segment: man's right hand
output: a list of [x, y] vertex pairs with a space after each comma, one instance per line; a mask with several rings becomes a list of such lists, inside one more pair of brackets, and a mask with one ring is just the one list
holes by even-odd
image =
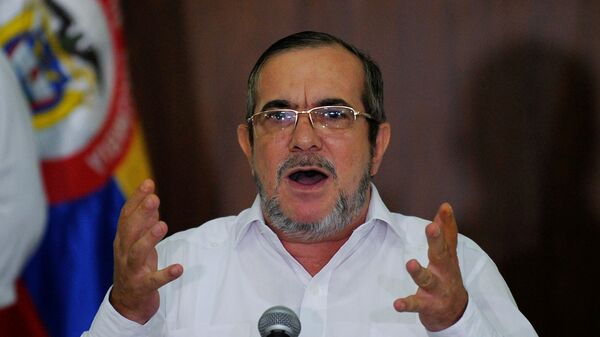
[[155, 246], [167, 234], [167, 224], [159, 220], [159, 197], [154, 193], [155, 186], [152, 180], [145, 180], [123, 206], [119, 219], [117, 232], [114, 244], [114, 283], [109, 299], [113, 307], [124, 317], [143, 325], [157, 312], [160, 302], [158, 288], [178, 278], [183, 272], [183, 267], [179, 264], [173, 264], [161, 270], [157, 269], [158, 256]]

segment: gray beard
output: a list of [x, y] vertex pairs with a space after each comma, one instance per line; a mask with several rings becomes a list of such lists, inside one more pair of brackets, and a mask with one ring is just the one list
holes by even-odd
[[[255, 173], [254, 178], [258, 189], [261, 200], [261, 205], [266, 218], [270, 221], [270, 225], [279, 230], [290, 238], [306, 242], [314, 242], [329, 238], [343, 230], [359, 215], [367, 201], [371, 181], [370, 162], [365, 169], [362, 177], [355, 191], [350, 194], [341, 191], [331, 212], [323, 218], [315, 222], [303, 223], [305, 222], [297, 222], [292, 219], [283, 212], [279, 199], [276, 195], [270, 198], [266, 196], [263, 185]], [[291, 157], [282, 164], [278, 170], [277, 181], [277, 187], [281, 179], [281, 173], [288, 168], [314, 165], [325, 168], [331, 172], [330, 178], [337, 179], [337, 175], [334, 166], [327, 160], [319, 156], [311, 155], [313, 156]]]

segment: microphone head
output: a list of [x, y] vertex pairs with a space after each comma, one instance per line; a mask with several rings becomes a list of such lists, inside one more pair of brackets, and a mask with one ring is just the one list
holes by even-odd
[[268, 309], [263, 313], [258, 322], [258, 329], [261, 337], [267, 337], [273, 332], [281, 332], [285, 333], [290, 337], [296, 337], [300, 335], [301, 325], [299, 319], [295, 313], [290, 309], [284, 306], [275, 306]]

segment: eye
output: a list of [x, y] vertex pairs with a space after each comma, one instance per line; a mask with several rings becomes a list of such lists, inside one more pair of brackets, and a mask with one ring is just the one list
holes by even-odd
[[271, 110], [269, 111], [265, 111], [265, 119], [266, 119], [271, 122], [286, 122], [292, 120], [293, 122], [294, 118], [294, 113], [290, 111], [286, 110]]
[[353, 114], [352, 113], [349, 109], [342, 107], [330, 107], [326, 109], [324, 109], [321, 113], [324, 119], [331, 121], [347, 120], [351, 119], [351, 118]]
[[272, 121], [284, 121], [290, 118], [289, 113], [290, 115], [289, 111], [279, 110], [271, 110], [273, 111], [269, 111], [265, 112], [265, 118]]
[[290, 125], [294, 125], [296, 116], [294, 111], [290, 110], [267, 110], [269, 111], [264, 111], [260, 120], [259, 124], [263, 125], [267, 129], [274, 130], [286, 128], [290, 126]]

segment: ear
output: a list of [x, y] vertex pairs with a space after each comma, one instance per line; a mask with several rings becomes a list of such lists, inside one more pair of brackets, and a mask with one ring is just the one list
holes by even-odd
[[383, 156], [388, 146], [391, 134], [391, 127], [389, 123], [385, 122], [380, 124], [377, 136], [373, 154], [371, 172], [370, 171], [371, 176], [375, 176], [378, 171], [383, 158]]
[[248, 125], [246, 124], [239, 124], [237, 128], [237, 132], [238, 142], [242, 151], [243, 151], [248, 161], [252, 168], [252, 147], [250, 143]]

